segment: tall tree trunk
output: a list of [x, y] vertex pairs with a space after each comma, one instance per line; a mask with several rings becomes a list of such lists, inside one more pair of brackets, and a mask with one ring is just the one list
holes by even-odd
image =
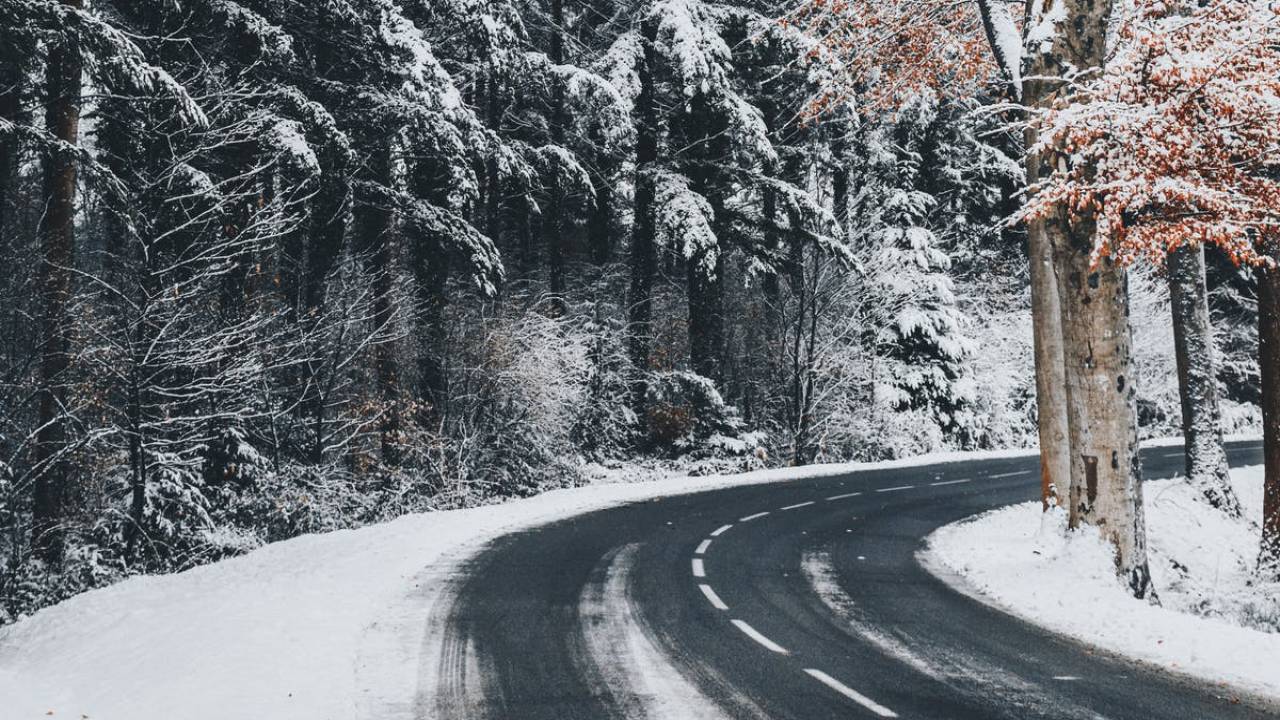
[[563, 205], [559, 187], [548, 188], [542, 209], [540, 231], [543, 245], [546, 249], [549, 275], [548, 280], [552, 306], [562, 315], [565, 310], [566, 273], [562, 218], [563, 212]]
[[690, 364], [694, 372], [712, 380], [719, 386], [723, 379], [723, 357], [725, 344], [723, 294], [726, 261], [724, 252], [717, 252], [714, 267], [710, 274], [705, 270], [705, 256], [696, 255], [687, 261], [688, 319], [688, 336], [690, 355]]
[[[1070, 518], [1073, 528], [1083, 522], [1099, 528], [1116, 547], [1118, 572], [1137, 598], [1153, 594], [1147, 556], [1140, 459], [1138, 454], [1136, 396], [1132, 383], [1131, 362], [1132, 357], [1127, 278], [1124, 269], [1105, 259], [1095, 268], [1091, 263], [1097, 225], [1089, 215], [1070, 215], [1065, 209], [1044, 219], [1042, 228], [1053, 250], [1060, 301], [1070, 472]], [[1032, 54], [1026, 77], [1057, 78], [1099, 67], [1105, 59], [1107, 29], [1112, 9], [1111, 0], [1057, 0], [1062, 17], [1050, 51]], [[1055, 80], [1037, 79], [1029, 82], [1024, 95], [1041, 108], [1066, 86]], [[1053, 152], [1036, 160], [1035, 175], [1071, 161], [1067, 155]], [[1038, 373], [1053, 373], [1052, 358], [1046, 358], [1049, 364], [1038, 367]], [[1051, 298], [1048, 288], [1042, 288], [1041, 301]], [[1048, 378], [1038, 378], [1038, 389]]]
[[[553, 182], [547, 190], [547, 200], [542, 216], [542, 231], [543, 243], [546, 248], [549, 268], [549, 282], [553, 306], [562, 314], [566, 311], [566, 244], [564, 234], [569, 225], [565, 217], [566, 199], [559, 182]], [[564, 39], [565, 22], [563, 0], [550, 0], [551, 30], [549, 57], [553, 64], [561, 65], [565, 62]], [[564, 89], [558, 84], [552, 89], [552, 106], [550, 116], [551, 141], [558, 146], [564, 146], [567, 121]]]
[[[17, 177], [19, 153], [19, 146], [16, 136], [12, 134], [0, 135], [0, 258], [4, 258], [11, 236], [7, 231], [6, 223], [9, 219], [11, 192]], [[23, 75], [18, 62], [0, 62], [0, 120], [17, 123], [21, 112]]]
[[1091, 220], [1051, 222], [1051, 234], [1059, 264], [1064, 335], [1067, 408], [1071, 447], [1071, 519], [1073, 527], [1086, 523], [1099, 528], [1117, 548], [1117, 567], [1136, 598], [1153, 593], [1147, 558], [1141, 468], [1138, 450], [1136, 398], [1131, 369], [1132, 356], [1127, 277], [1125, 270], [1105, 259], [1095, 269], [1089, 265], [1095, 228]]
[[1233, 517], [1240, 517], [1243, 511], [1230, 483], [1229, 468], [1224, 447], [1213, 337], [1208, 305], [1203, 247], [1181, 246], [1168, 255], [1167, 264], [1181, 405], [1187, 476], [1213, 507], [1220, 509]]
[[642, 405], [645, 392], [643, 373], [650, 369], [652, 345], [653, 279], [657, 269], [654, 210], [655, 192], [652, 180], [647, 174], [657, 159], [658, 139], [656, 100], [653, 72], [656, 56], [655, 46], [657, 27], [655, 20], [647, 20], [643, 25], [644, 51], [639, 70], [640, 91], [636, 101], [638, 116], [637, 130], [634, 217], [630, 254], [631, 276], [628, 304], [628, 345], [632, 362], [639, 374], [633, 393], [633, 405], [638, 410]]
[[[1062, 507], [1071, 487], [1070, 452], [1067, 412], [1062, 317], [1057, 274], [1051, 245], [1042, 221], [1029, 223], [1028, 231], [1034, 355], [1036, 368], [1037, 426], [1040, 449], [1041, 500], [1043, 508]], [[1029, 158], [1027, 171], [1030, 176], [1032, 163]]]
[[[1259, 563], [1260, 573], [1271, 579], [1280, 580], [1280, 268], [1260, 268], [1256, 271], [1258, 287], [1259, 349], [1259, 366], [1261, 379], [1264, 459], [1264, 495], [1262, 533]], [[1280, 263], [1280, 244], [1272, 243], [1269, 252], [1271, 258]]]
[[612, 243], [612, 234], [613, 196], [608, 177], [593, 177], [595, 200], [589, 222], [588, 232], [594, 263], [603, 264], [609, 261], [613, 252]]
[[[1070, 493], [1071, 485], [1070, 444], [1067, 411], [1061, 300], [1059, 293], [1059, 280], [1051, 242], [1042, 219], [1027, 224], [1037, 411], [1037, 424], [1040, 453], [1041, 496], [1043, 510], [1063, 506]], [[1053, 97], [1049, 87], [1038, 81], [1029, 81], [1023, 88], [1023, 101], [1028, 107], [1038, 109], [1047, 107]], [[1048, 175], [1052, 168], [1044, 167], [1037, 153], [1026, 152], [1025, 165], [1027, 184], [1034, 184]], [[1029, 150], [1037, 142], [1034, 128], [1029, 127], [1024, 133], [1024, 147]]]
[[[485, 160], [485, 178], [486, 194], [485, 198], [486, 232], [495, 245], [499, 245], [501, 239], [502, 229], [503, 188], [497, 153], [490, 151]], [[498, 71], [491, 63], [487, 73], [488, 77], [485, 110], [486, 126], [495, 131], [500, 131], [501, 119], [501, 88]]]
[[[382, 331], [394, 334], [394, 308], [392, 304], [395, 281], [396, 235], [393, 215], [389, 209], [366, 204], [358, 209], [356, 218], [362, 251], [374, 284], [372, 313], [374, 325]], [[380, 442], [383, 461], [392, 466], [399, 465], [402, 423], [400, 415], [402, 394], [396, 348], [397, 343], [384, 339], [375, 346], [373, 362], [378, 397], [383, 413], [380, 429]], [[368, 162], [370, 179], [387, 187], [392, 187], [392, 169], [391, 146], [388, 142], [372, 150]]]
[[[76, 213], [77, 158], [60, 148], [47, 150], [43, 160], [45, 209], [38, 228], [44, 257], [39, 269], [40, 319], [43, 336], [39, 365], [40, 401], [36, 456], [40, 469], [33, 487], [33, 548], [37, 556], [56, 565], [62, 560], [64, 503], [71, 470], [66, 455], [68, 441], [65, 386], [69, 357], [69, 326], [67, 308], [70, 296]], [[51, 42], [46, 63], [46, 131], [69, 147], [78, 145], [83, 62], [79, 45], [73, 33]], [[82, 0], [65, 0], [64, 6], [82, 8]]]
[[305, 312], [318, 315], [324, 301], [327, 278], [341, 253], [346, 232], [346, 214], [349, 189], [344, 177], [346, 172], [345, 167], [333, 166], [328, 168], [321, 180], [312, 204], [305, 255], [302, 306]]

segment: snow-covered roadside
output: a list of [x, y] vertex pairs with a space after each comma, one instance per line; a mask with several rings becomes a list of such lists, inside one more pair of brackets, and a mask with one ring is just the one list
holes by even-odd
[[982, 453], [946, 453], [884, 463], [831, 465], [702, 478], [675, 478], [635, 484], [614, 483], [552, 492], [525, 500], [472, 509], [414, 515], [363, 529], [307, 536], [270, 545], [249, 554], [172, 576], [140, 577], [70, 599], [0, 631], [0, 720], [87, 716], [95, 720], [221, 720], [252, 717], [313, 720], [394, 717], [412, 708], [431, 611], [457, 565], [496, 536], [586, 512], [652, 498], [732, 486], [828, 476], [852, 471], [1033, 454], [1026, 450]]
[[1043, 516], [1038, 502], [1014, 505], [939, 529], [929, 539], [921, 560], [939, 574], [1003, 608], [1037, 624], [1104, 649], [1213, 682], [1224, 682], [1258, 694], [1280, 698], [1280, 587], [1250, 584], [1258, 546], [1262, 499], [1262, 467], [1235, 469], [1231, 477], [1246, 511], [1246, 521], [1230, 520], [1198, 499], [1196, 491], [1183, 479], [1148, 482], [1144, 488], [1151, 569], [1161, 603], [1160, 607], [1131, 598], [1111, 571], [1112, 551], [1097, 532], [1063, 533], [1061, 516]]

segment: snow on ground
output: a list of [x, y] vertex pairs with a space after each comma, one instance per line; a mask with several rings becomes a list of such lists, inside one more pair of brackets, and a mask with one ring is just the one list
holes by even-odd
[[[1247, 513], [1244, 520], [1231, 520], [1207, 505], [1184, 479], [1148, 482], [1144, 487], [1151, 569], [1160, 600], [1160, 607], [1130, 597], [1111, 570], [1114, 555], [1097, 531], [1064, 533], [1062, 515], [1042, 515], [1039, 502], [1010, 506], [940, 529], [931, 536], [923, 558], [927, 566], [990, 601], [1033, 622], [1104, 649], [1213, 682], [1225, 682], [1262, 695], [1280, 696], [1280, 586], [1255, 584], [1251, 573], [1258, 554], [1262, 500], [1262, 467], [1232, 470], [1233, 482]], [[952, 570], [961, 578], [947, 577]]]
[[[410, 714], [424, 661], [432, 609], [459, 563], [497, 536], [598, 509], [664, 496], [738, 485], [818, 477], [861, 470], [1030, 454], [1029, 450], [986, 453], [950, 453], [876, 464], [831, 465], [702, 478], [674, 478], [642, 483], [603, 483], [494, 506], [409, 516], [363, 529], [305, 536], [267, 546], [246, 555], [174, 575], [136, 578], [71, 599], [0, 630], [0, 720], [89, 717], [93, 720], [221, 720], [238, 717], [312, 720], [397, 717]], [[607, 471], [626, 476], [626, 467]]]

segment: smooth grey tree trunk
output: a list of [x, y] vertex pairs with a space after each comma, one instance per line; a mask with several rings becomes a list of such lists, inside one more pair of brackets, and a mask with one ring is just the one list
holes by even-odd
[[[1137, 433], [1136, 401], [1130, 369], [1132, 357], [1126, 272], [1106, 260], [1094, 268], [1091, 263], [1097, 226], [1089, 215], [1069, 215], [1064, 209], [1031, 226], [1033, 269], [1033, 289], [1037, 344], [1037, 386], [1041, 403], [1055, 411], [1061, 406], [1054, 390], [1063, 386], [1068, 445], [1070, 526], [1088, 524], [1098, 528], [1115, 545], [1117, 569], [1137, 598], [1153, 595], [1147, 557]], [[1105, 59], [1107, 30], [1113, 5], [1112, 0], [1047, 0], [1040, 12], [1059, 16], [1055, 34], [1047, 41], [1038, 41], [1017, 75], [1028, 79], [1022, 86], [1022, 100], [1031, 110], [1045, 108], [1069, 87], [1062, 78], [1101, 66]], [[1054, 433], [1062, 416], [1042, 415], [1041, 435], [1045, 457], [1046, 486], [1062, 491], [1052, 474], [1062, 472], [1060, 435]], [[1028, 151], [1029, 182], [1070, 161], [1067, 155], [1051, 151], [1038, 158]], [[1056, 380], [1055, 316], [1061, 326], [1062, 386]], [[1058, 314], [1051, 313], [1054, 296], [1046, 267], [1056, 272]], [[1044, 263], [1046, 244], [1051, 249], [1052, 263]], [[1043, 15], [1029, 19], [1028, 26], [1039, 22]], [[989, 17], [984, 17], [989, 33], [993, 30]], [[989, 2], [979, 5], [989, 15]]]
[[1187, 476], [1212, 506], [1234, 517], [1241, 517], [1241, 507], [1230, 483], [1229, 468], [1224, 448], [1220, 404], [1216, 375], [1215, 350], [1208, 306], [1203, 247], [1181, 246], [1168, 255], [1167, 265], [1182, 416]]
[[[1066, 384], [1063, 363], [1064, 354], [1061, 307], [1056, 266], [1052, 246], [1043, 221], [1027, 222], [1027, 243], [1032, 311], [1032, 324], [1037, 406], [1037, 425], [1040, 455], [1041, 500], [1043, 510], [1062, 506], [1070, 491], [1071, 476], [1068, 420], [1066, 408]], [[1024, 61], [1006, 56], [1006, 49], [998, 37], [994, 15], [996, 11], [992, 0], [978, 0], [978, 6], [987, 38], [997, 64], [1005, 70], [1010, 94], [1032, 112], [1047, 108], [1058, 86], [1052, 79], [1056, 67], [1054, 55], [1046, 53], [1034, 53]], [[1028, 187], [1044, 179], [1051, 170], [1032, 149], [1038, 138], [1033, 125], [1028, 124], [1023, 134], [1025, 182]], [[1024, 72], [1031, 79], [1024, 83], [1013, 81], [1023, 76]]]

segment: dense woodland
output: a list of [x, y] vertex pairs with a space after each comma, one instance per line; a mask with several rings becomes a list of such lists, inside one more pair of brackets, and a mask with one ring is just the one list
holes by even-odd
[[[891, 457], [938, 450], [1035, 446], [1039, 438], [1032, 307], [1038, 215], [1022, 214], [1029, 147], [1006, 63], [951, 62], [889, 103], [874, 101], [868, 77], [833, 73], [814, 31], [833, 18], [816, 11], [780, 23], [785, 7], [690, 0], [0, 0], [0, 622], [129, 574], [180, 570], [305, 532], [355, 526], [415, 511], [461, 507], [588, 481], [611, 468], [673, 464], [700, 472]], [[1260, 427], [1255, 273], [1212, 245], [1185, 270], [1158, 261], [1118, 276], [1134, 332], [1130, 400], [1145, 435], [1176, 434], [1194, 408], [1216, 407], [1203, 442]], [[1208, 311], [1177, 313], [1188, 294]]]

